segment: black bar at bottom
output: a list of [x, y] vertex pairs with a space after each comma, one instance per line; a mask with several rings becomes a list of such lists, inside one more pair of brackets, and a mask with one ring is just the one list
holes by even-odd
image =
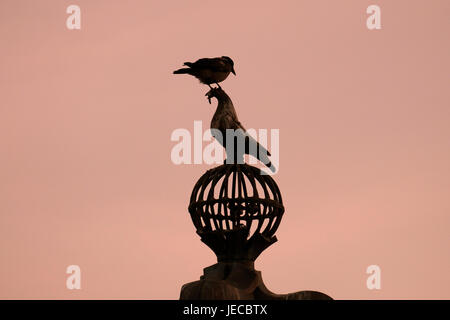
[[367, 301], [363, 300], [349, 301], [265, 301], [261, 300], [255, 301], [190, 301], [168, 300], [5, 300], [0, 302], [0, 307], [4, 315], [9, 311], [14, 317], [25, 313], [29, 315], [55, 316], [61, 319], [67, 316], [77, 316], [81, 317], [92, 316], [107, 317], [111, 316], [118, 317], [146, 319], [299, 319], [307, 315], [315, 315], [320, 319], [324, 316], [356, 316], [360, 319], [371, 317], [399, 316], [403, 317], [411, 315], [417, 316], [421, 314], [428, 318], [432, 315], [448, 316], [450, 301], [422, 300], [409, 300]]

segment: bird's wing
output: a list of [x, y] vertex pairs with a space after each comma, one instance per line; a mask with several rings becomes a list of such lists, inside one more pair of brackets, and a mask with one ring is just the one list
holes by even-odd
[[225, 62], [220, 58], [202, 58], [193, 63], [187, 64], [185, 65], [187, 65], [194, 69], [208, 69], [215, 72], [224, 72], [229, 71]]
[[221, 127], [227, 129], [235, 129], [233, 130], [241, 129], [245, 132], [246, 131], [238, 119], [236, 113], [232, 111], [235, 111], [233, 110], [229, 110], [225, 109], [221, 115], [220, 117]]
[[[271, 155], [270, 152], [257, 141], [249, 134], [246, 132], [245, 131], [245, 136], [248, 141], [249, 146], [252, 145], [255, 147], [254, 151], [258, 150], [255, 148], [258, 148], [263, 155]], [[252, 155], [259, 159], [259, 155], [253, 154]]]
[[240, 138], [240, 141], [245, 141], [245, 153], [251, 155], [266, 164], [270, 163], [270, 159], [267, 157], [271, 155], [269, 151], [256, 140], [247, 132], [239, 130], [237, 130], [234, 134]]
[[225, 114], [221, 116], [219, 122], [219, 127], [225, 129], [223, 130], [230, 129], [236, 130], [238, 129], [242, 129], [240, 123], [233, 118], [230, 114]]

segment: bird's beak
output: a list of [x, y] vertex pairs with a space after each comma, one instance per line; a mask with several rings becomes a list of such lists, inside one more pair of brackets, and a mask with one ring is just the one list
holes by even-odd
[[233, 67], [231, 71], [236, 77], [236, 73]]
[[205, 96], [207, 96], [207, 98], [210, 105], [211, 103], [211, 101], [213, 89], [212, 89], [206, 93]]

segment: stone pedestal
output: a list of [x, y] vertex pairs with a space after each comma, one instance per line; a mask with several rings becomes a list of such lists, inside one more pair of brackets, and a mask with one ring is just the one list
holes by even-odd
[[181, 300], [332, 300], [328, 295], [314, 291], [302, 291], [286, 294], [276, 294], [267, 289], [262, 279], [261, 272], [254, 269], [254, 263], [250, 261], [241, 261], [237, 262], [220, 262], [204, 269], [204, 275], [200, 277], [200, 280], [188, 283], [182, 286], [180, 297]]
[[312, 299], [317, 300], [332, 299], [325, 294], [314, 291], [302, 291], [286, 294], [275, 294], [267, 289], [261, 277], [261, 272], [254, 269], [254, 262], [263, 251], [277, 241], [275, 233], [281, 221], [284, 211], [280, 190], [274, 180], [269, 175], [262, 175], [260, 169], [244, 164], [236, 164], [224, 165], [209, 170], [198, 180], [192, 192], [189, 209], [196, 230], [201, 239], [217, 256], [218, 263], [204, 269], [204, 273], [200, 280], [185, 284], [181, 289], [180, 300], [307, 300]]

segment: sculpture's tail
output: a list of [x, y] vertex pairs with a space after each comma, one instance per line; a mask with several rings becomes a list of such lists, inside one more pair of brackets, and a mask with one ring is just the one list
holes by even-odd
[[277, 172], [276, 171], [276, 167], [270, 162], [266, 164], [265, 162], [264, 165], [268, 167], [271, 171], [273, 173]]
[[[255, 157], [267, 167], [274, 173], [276, 172], [276, 167], [272, 164], [270, 158], [269, 160], [269, 156], [271, 156], [270, 152], [254, 139], [250, 135], [246, 134], [246, 153], [247, 153]], [[253, 147], [256, 143], [256, 149], [251, 147], [253, 144]]]
[[189, 68], [183, 68], [173, 71], [173, 74], [189, 74], [191, 73], [191, 69]]
[[260, 161], [268, 168], [274, 173], [276, 172], [276, 168], [272, 163], [268, 156], [270, 156], [270, 154], [267, 150], [267, 153], [264, 152], [265, 150], [265, 148], [263, 148], [263, 152], [259, 152], [258, 155], [257, 159]]

